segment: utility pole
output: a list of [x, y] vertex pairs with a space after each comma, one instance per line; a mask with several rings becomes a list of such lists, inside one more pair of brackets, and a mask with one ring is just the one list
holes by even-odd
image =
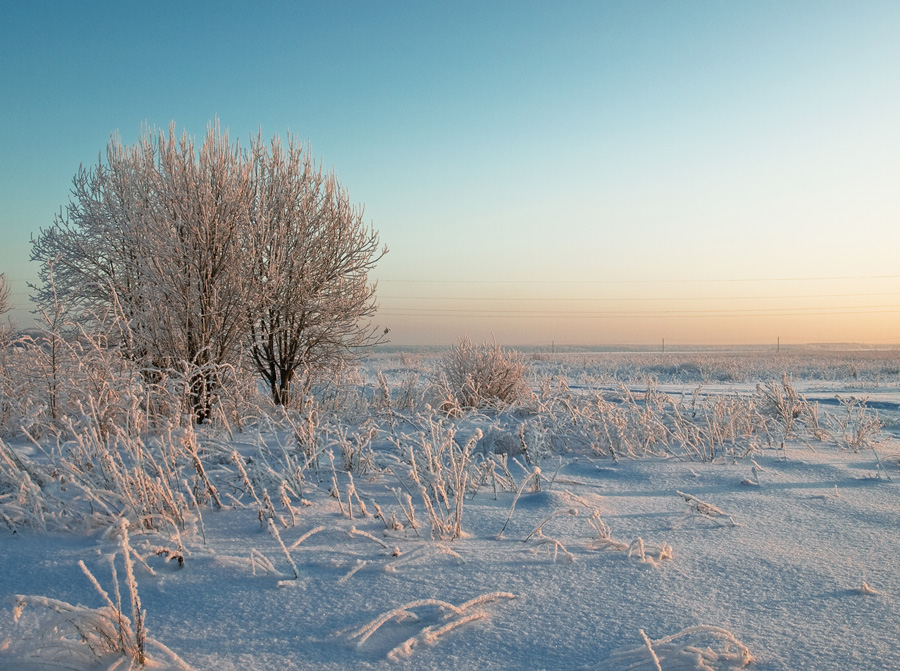
[[665, 340], [663, 337], [662, 342], [662, 353], [665, 353]]

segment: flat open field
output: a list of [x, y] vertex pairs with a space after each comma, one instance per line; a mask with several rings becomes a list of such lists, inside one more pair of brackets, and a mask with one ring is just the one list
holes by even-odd
[[509, 406], [454, 408], [434, 383], [440, 354], [375, 354], [287, 412], [258, 408], [231, 422], [104, 432], [81, 420], [57, 435], [10, 434], [0, 448], [0, 669], [133, 669], [141, 642], [150, 668], [230, 670], [309, 669], [697, 669], [900, 669], [900, 559], [897, 521], [900, 514], [900, 353], [807, 350], [782, 353], [522, 354], [529, 393]]

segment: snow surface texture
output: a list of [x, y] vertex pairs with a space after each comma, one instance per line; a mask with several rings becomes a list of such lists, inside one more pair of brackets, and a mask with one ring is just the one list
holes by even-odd
[[[587, 380], [583, 361], [559, 356], [534, 365], [553, 369], [573, 396], [609, 404], [606, 430], [639, 417], [612, 412], [629, 406], [628, 393], [645, 411], [671, 407], [652, 394], [664, 395], [681, 408], [667, 430], [696, 444], [611, 455], [605, 437], [592, 447], [581, 427], [591, 417], [564, 413], [549, 401], [500, 411], [474, 411], [449, 421], [415, 409], [384, 408], [359, 422], [348, 415], [344, 441], [325, 439], [315, 462], [292, 461], [303, 473], [279, 492], [266, 468], [302, 451], [290, 430], [269, 421], [228, 438], [205, 427], [185, 449], [185, 463], [193, 473], [184, 522], [173, 525], [133, 517], [131, 504], [52, 476], [67, 448], [15, 438], [5, 442], [0, 535], [0, 669], [136, 669], [136, 615], [141, 615], [148, 669], [588, 669], [648, 671], [682, 669], [900, 669], [900, 553], [896, 552], [898, 512], [897, 382], [823, 376], [795, 383], [804, 400], [820, 402], [817, 419], [799, 410], [790, 436], [753, 381], [736, 362], [736, 380], [699, 388], [669, 379], [661, 385], [629, 383], [627, 392], [603, 376]], [[729, 438], [727, 419], [737, 426], [745, 410], [713, 403], [747, 397], [769, 419], [768, 430]], [[840, 400], [852, 396], [879, 410], [880, 434], [855, 445], [854, 405]], [[476, 466], [462, 474], [452, 468], [480, 429]], [[609, 444], [628, 445], [635, 427], [628, 424]], [[446, 456], [443, 469], [427, 461], [424, 447]], [[406, 364], [384, 374], [395, 381], [408, 374]], [[374, 359], [366, 379], [392, 361]], [[555, 420], [537, 422], [551, 407]], [[678, 423], [689, 419], [708, 433]]]

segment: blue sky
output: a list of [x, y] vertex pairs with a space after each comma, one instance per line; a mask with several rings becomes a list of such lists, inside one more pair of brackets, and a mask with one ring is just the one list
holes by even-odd
[[380, 315], [397, 344], [450, 343], [463, 334], [510, 344], [583, 343], [718, 343], [847, 341], [900, 343], [900, 75], [900, 5], [894, 2], [372, 2], [60, 3], [22, 3], [0, 1], [0, 269], [12, 278], [16, 306], [27, 303], [29, 237], [67, 202], [69, 183], [80, 163], [94, 163], [114, 131], [132, 143], [144, 126], [177, 125], [198, 136], [215, 116], [245, 145], [252, 134], [296, 134], [338, 176], [391, 250], [378, 267]]

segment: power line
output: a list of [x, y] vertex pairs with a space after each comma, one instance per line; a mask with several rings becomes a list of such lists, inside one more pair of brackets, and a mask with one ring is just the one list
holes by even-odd
[[647, 297], [628, 298], [618, 297], [591, 297], [555, 298], [537, 297], [533, 298], [523, 297], [510, 297], [506, 298], [496, 297], [422, 296], [388, 296], [380, 295], [378, 300], [418, 300], [441, 301], [544, 302], [654, 302], [677, 301], [712, 301], [797, 299], [900, 296], [900, 292], [873, 292], [865, 293], [817, 294], [793, 295], [744, 296], [668, 297], [663, 298]]
[[780, 313], [793, 311], [824, 310], [852, 311], [860, 309], [900, 309], [900, 304], [891, 304], [889, 305], [831, 306], [772, 308], [713, 309], [705, 310], [665, 310], [643, 311], [579, 311], [571, 310], [549, 311], [519, 310], [494, 310], [435, 308], [415, 308], [416, 311], [427, 312], [504, 314], [511, 313], [520, 314], [536, 314], [550, 316], [565, 314], [584, 315], [608, 315], [613, 316], [621, 314], [670, 314], [693, 313], [711, 313], [734, 314], [738, 315], [751, 313], [770, 312]]
[[844, 306], [809, 308], [776, 308], [753, 310], [731, 310], [653, 311], [619, 311], [597, 312], [555, 311], [547, 312], [527, 311], [453, 310], [430, 309], [412, 310], [379, 310], [379, 316], [404, 317], [457, 318], [461, 317], [484, 318], [568, 319], [622, 319], [722, 317], [738, 318], [761, 317], [810, 316], [827, 316], [836, 315], [849, 316], [875, 314], [900, 314], [900, 305], [883, 305], [881, 306]]
[[554, 284], [658, 284], [689, 283], [732, 283], [777, 282], [830, 281], [886, 279], [900, 279], [900, 275], [866, 275], [862, 276], [833, 276], [799, 277], [741, 278], [709, 278], [701, 279], [669, 278], [657, 280], [635, 279], [583, 280], [503, 280], [449, 279], [378, 279], [378, 283], [421, 284], [539, 284], [545, 285]]

